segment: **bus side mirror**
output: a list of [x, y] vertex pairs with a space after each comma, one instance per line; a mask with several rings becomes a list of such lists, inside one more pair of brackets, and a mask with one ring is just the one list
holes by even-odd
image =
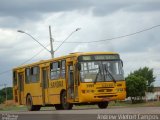
[[77, 68], [80, 72], [81, 68], [81, 64], [79, 63], [77, 63]]
[[121, 60], [122, 68], [123, 66], [123, 61]]

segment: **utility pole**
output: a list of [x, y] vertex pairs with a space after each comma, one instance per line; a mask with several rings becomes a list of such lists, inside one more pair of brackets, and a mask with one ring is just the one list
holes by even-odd
[[50, 42], [51, 49], [50, 54], [51, 52], [51, 57], [54, 58], [54, 54], [53, 45], [54, 39], [52, 37], [51, 30], [51, 26], [49, 26], [49, 30]]
[[7, 84], [4, 84], [6, 96], [6, 104], [7, 102], [7, 86], [6, 88]]
[[51, 30], [51, 26], [49, 26], [49, 30], [50, 42], [51, 50], [49, 50], [42, 44], [30, 34], [26, 32], [21, 30], [17, 30], [17, 32], [23, 33], [29, 36], [40, 45], [45, 49], [51, 54], [51, 58], [54, 58], [54, 54], [56, 50], [57, 51], [61, 46], [61, 44], [62, 46], [64, 42], [75, 32], [81, 29], [79, 28], [78, 28], [75, 30], [64, 40], [62, 42], [54, 51], [53, 49], [53, 45], [54, 39], [52, 37]]

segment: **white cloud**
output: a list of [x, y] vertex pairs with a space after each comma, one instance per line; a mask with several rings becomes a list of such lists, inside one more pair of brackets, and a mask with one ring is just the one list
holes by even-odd
[[[8, 24], [4, 21], [10, 21], [11, 26], [7, 26], [7, 28], [1, 25], [0, 34], [0, 58], [3, 59], [1, 64], [5, 67], [0, 72], [5, 71], [5, 68], [14, 67], [12, 66], [18, 65], [30, 58], [39, 52], [43, 48], [37, 44], [34, 40], [27, 35], [15, 32], [19, 29], [23, 30], [30, 34], [38, 40], [45, 46], [49, 43], [49, 35], [48, 26], [51, 25], [52, 27], [52, 35], [55, 40], [62, 41], [67, 38], [70, 33], [74, 31], [78, 26], [82, 29], [74, 33], [67, 41], [78, 41], [82, 42], [100, 40], [108, 38], [111, 38], [132, 33], [140, 30], [146, 28], [150, 27], [159, 23], [160, 18], [159, 13], [160, 13], [159, 9], [154, 10], [144, 10], [148, 8], [142, 2], [141, 4], [145, 9], [141, 10], [133, 10], [138, 7], [128, 3], [130, 5], [128, 7], [119, 5], [117, 10], [115, 3], [110, 1], [115, 9], [109, 11], [108, 15], [104, 8], [100, 10], [101, 4], [95, 5], [96, 1], [87, 7], [81, 8], [64, 11], [64, 10], [44, 12], [39, 11], [37, 19], [32, 19], [32, 14], [25, 19], [23, 17], [22, 22], [16, 15], [12, 17], [6, 17], [2, 20], [0, 20], [0, 24]], [[144, 66], [148, 66], [154, 69], [155, 74], [159, 72], [160, 59], [159, 55], [160, 45], [159, 39], [160, 35], [159, 32], [159, 28], [157, 28], [146, 32], [125, 38], [102, 42], [87, 44], [71, 44], [67, 43], [63, 44], [59, 50], [54, 54], [57, 56], [65, 55], [72, 52], [104, 51], [110, 51], [119, 52], [124, 63], [124, 68], [126, 75], [132, 71]], [[40, 60], [50, 58], [50, 53], [44, 50], [44, 51], [31, 61], [31, 62]], [[2, 76], [2, 79], [8, 79], [10, 82], [12, 78], [11, 72], [9, 76], [8, 74]], [[54, 49], [58, 47], [61, 44], [56, 42], [54, 44]], [[100, 15], [97, 11], [102, 11], [105, 13]], [[12, 25], [11, 20], [16, 23]], [[104, 2], [105, 6], [108, 2]]]

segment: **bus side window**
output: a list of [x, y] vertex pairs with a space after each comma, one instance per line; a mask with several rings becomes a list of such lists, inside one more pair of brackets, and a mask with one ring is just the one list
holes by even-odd
[[52, 80], [55, 79], [59, 79], [60, 75], [60, 63], [58, 62], [52, 62], [54, 63], [50, 63], [52, 64], [50, 70], [50, 74], [51, 72], [50, 77]]
[[38, 82], [39, 80], [39, 67], [37, 66], [33, 67], [31, 69], [31, 82]]
[[17, 72], [15, 71], [13, 71], [13, 84], [14, 86], [17, 85]]
[[65, 77], [66, 69], [65, 71], [66, 67], [66, 62], [67, 61], [63, 60], [61, 62], [61, 78], [65, 78]]
[[25, 73], [25, 82], [26, 84], [30, 83], [30, 68], [26, 68]]

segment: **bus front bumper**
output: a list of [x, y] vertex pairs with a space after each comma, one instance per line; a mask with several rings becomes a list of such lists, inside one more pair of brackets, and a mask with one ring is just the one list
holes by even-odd
[[115, 94], [81, 94], [81, 97], [79, 98], [79, 102], [100, 102], [109, 101], [107, 102], [111, 101], [120, 100], [124, 100], [126, 97], [126, 93], [117, 93]]

